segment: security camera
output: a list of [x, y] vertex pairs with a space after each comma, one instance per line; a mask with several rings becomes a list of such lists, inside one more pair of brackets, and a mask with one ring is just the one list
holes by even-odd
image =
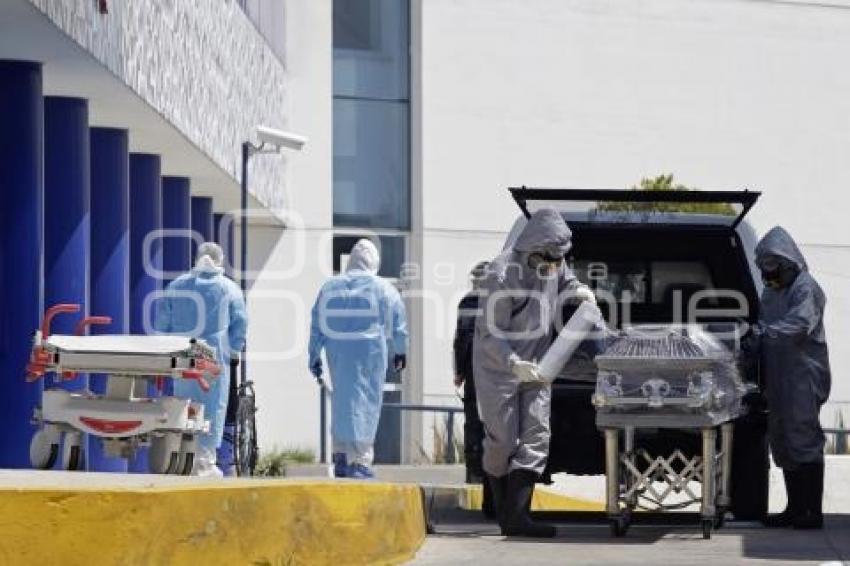
[[277, 149], [286, 148], [300, 151], [308, 140], [304, 137], [291, 133], [260, 125], [256, 129], [257, 136], [262, 143], [266, 143], [275, 146]]

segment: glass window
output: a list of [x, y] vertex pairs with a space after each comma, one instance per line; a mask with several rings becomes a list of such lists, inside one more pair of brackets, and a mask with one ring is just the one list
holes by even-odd
[[333, 219], [336, 226], [402, 229], [409, 229], [409, 151], [408, 108], [406, 103], [342, 99], [335, 99], [333, 122]]
[[684, 262], [659, 261], [651, 263], [652, 283], [652, 299], [653, 303], [671, 302], [676, 292], [682, 293], [686, 305], [694, 293], [715, 288], [707, 266], [700, 262]]
[[240, 6], [275, 54], [281, 61], [285, 61], [285, 4], [279, 0], [237, 0]]
[[634, 261], [600, 261], [574, 260], [570, 266], [579, 280], [599, 292], [603, 292], [620, 302], [663, 304], [672, 304], [676, 294], [681, 292], [685, 305], [695, 293], [714, 288], [713, 280], [707, 266], [703, 263], [691, 261], [658, 261], [654, 262]]
[[572, 266], [574, 273], [578, 279], [598, 292], [603, 292], [613, 297], [619, 302], [637, 302], [642, 303], [646, 301], [646, 266], [645, 262], [611, 261], [607, 262], [597, 261], [576, 261]]
[[339, 96], [400, 100], [408, 100], [409, 34], [409, 9], [407, 0], [333, 0], [334, 95]]

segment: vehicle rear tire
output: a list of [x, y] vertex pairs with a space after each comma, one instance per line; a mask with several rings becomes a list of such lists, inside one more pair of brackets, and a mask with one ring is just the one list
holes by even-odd
[[733, 439], [733, 453], [731, 475], [731, 501], [730, 510], [736, 520], [761, 521], [766, 517], [768, 508], [769, 480], [769, 470], [770, 466], [767, 436], [766, 415], [758, 413], [744, 416], [736, 421]]

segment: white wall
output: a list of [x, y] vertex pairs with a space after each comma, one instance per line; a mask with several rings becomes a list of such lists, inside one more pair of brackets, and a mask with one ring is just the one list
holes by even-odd
[[[686, 184], [702, 188], [763, 190], [764, 194], [751, 217], [760, 234], [780, 222], [798, 239], [829, 296], [827, 319], [834, 377], [833, 400], [850, 400], [850, 352], [840, 346], [850, 338], [850, 228], [846, 221], [850, 175], [850, 76], [845, 70], [850, 38], [850, 3], [783, 2], [735, 0], [646, 0], [638, 3], [609, 0], [418, 0], [414, 13], [420, 13], [420, 42], [414, 54], [421, 75], [414, 80], [421, 109], [421, 184], [425, 266], [444, 260], [461, 267], [500, 248], [485, 234], [507, 230], [518, 211], [504, 188], [511, 185], [625, 188], [647, 176], [670, 172]], [[428, 316], [424, 333], [438, 337], [426, 339], [425, 395], [446, 395], [450, 342], [436, 331], [436, 317]], [[425, 290], [449, 296], [465, 286], [463, 277], [452, 286], [439, 286], [425, 278]], [[469, 232], [483, 232], [480, 241]]]
[[[260, 271], [248, 294], [250, 323], [249, 338], [249, 372], [256, 385], [260, 411], [258, 415], [258, 436], [262, 449], [291, 447], [312, 448], [318, 456], [319, 424], [318, 388], [307, 370], [306, 350], [309, 330], [309, 311], [319, 286], [331, 272], [331, 224], [332, 212], [331, 143], [332, 121], [331, 78], [331, 0], [289, 0], [286, 5], [287, 114], [289, 127], [310, 139], [301, 152], [289, 153], [285, 194], [287, 226], [254, 224], [249, 229], [249, 265]], [[276, 159], [273, 155], [254, 159]]]

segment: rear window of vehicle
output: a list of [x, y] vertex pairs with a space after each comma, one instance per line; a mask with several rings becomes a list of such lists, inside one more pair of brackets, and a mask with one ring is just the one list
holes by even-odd
[[576, 260], [570, 264], [578, 279], [593, 289], [598, 295], [607, 294], [617, 302], [664, 304], [672, 303], [677, 293], [680, 293], [685, 304], [697, 292], [715, 288], [709, 269], [704, 263], [696, 261], [602, 261]]

